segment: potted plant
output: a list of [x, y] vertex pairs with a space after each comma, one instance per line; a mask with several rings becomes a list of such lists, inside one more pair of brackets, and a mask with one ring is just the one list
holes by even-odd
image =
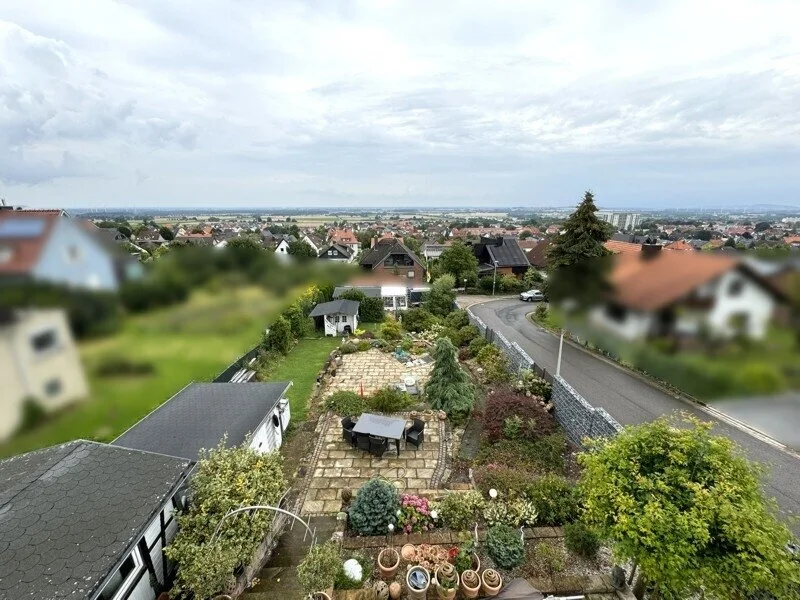
[[465, 598], [477, 598], [481, 587], [481, 581], [480, 577], [476, 571], [471, 569], [467, 569], [460, 575], [461, 589]]
[[430, 584], [430, 574], [426, 569], [420, 566], [413, 566], [407, 571], [406, 582], [408, 590], [408, 595], [411, 600], [425, 600], [427, 596], [427, 591]]
[[502, 579], [499, 573], [493, 569], [486, 569], [482, 574], [482, 587], [485, 595], [491, 597], [496, 596], [499, 592], [502, 586]]
[[393, 548], [384, 548], [378, 555], [377, 561], [381, 577], [385, 579], [392, 579], [395, 575], [399, 566], [400, 560], [400, 554]]
[[450, 563], [444, 563], [437, 568], [435, 575], [439, 600], [453, 600], [459, 585], [459, 576], [455, 567]]
[[455, 566], [460, 575], [469, 568], [479, 574], [481, 564], [478, 556], [474, 550], [474, 541], [468, 540], [458, 548], [454, 556], [451, 557], [450, 561]]
[[333, 596], [333, 586], [338, 572], [341, 566], [341, 561], [338, 548], [332, 541], [324, 544], [312, 546], [306, 556], [296, 569], [299, 582], [305, 594], [322, 600]]

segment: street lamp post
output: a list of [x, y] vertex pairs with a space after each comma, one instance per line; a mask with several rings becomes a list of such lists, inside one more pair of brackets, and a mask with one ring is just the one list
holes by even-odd
[[494, 265], [493, 285], [492, 292], [493, 297], [495, 294], [496, 277], [497, 271], [498, 262], [499, 261], [495, 260], [493, 261]]

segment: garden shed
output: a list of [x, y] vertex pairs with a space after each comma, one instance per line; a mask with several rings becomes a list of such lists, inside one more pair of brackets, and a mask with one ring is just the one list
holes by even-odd
[[326, 336], [333, 336], [352, 333], [358, 328], [358, 314], [360, 303], [354, 300], [340, 299], [333, 301], [317, 304], [308, 316], [315, 318], [318, 325], [321, 321]]

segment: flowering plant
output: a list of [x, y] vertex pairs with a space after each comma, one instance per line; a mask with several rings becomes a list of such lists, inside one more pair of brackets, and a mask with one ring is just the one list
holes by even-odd
[[401, 494], [401, 505], [398, 516], [398, 523], [400, 531], [407, 534], [428, 531], [434, 528], [430, 505], [427, 498], [411, 494]]
[[417, 549], [417, 558], [419, 565], [425, 568], [430, 572], [434, 572], [439, 565], [448, 562], [448, 549], [443, 546], [420, 544]]

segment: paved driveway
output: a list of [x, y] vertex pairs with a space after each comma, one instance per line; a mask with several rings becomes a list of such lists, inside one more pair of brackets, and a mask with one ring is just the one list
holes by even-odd
[[[608, 361], [599, 358], [565, 342], [563, 351], [561, 375], [593, 405], [604, 408], [623, 425], [647, 422], [660, 416], [686, 411], [716, 423], [715, 431], [732, 439], [744, 448], [749, 458], [765, 465], [770, 469], [770, 477], [764, 484], [768, 495], [775, 497], [781, 509], [787, 514], [800, 515], [800, 460], [794, 455], [779, 449], [706, 412], [700, 407], [670, 395]], [[558, 338], [532, 324], [525, 316], [533, 310], [533, 305], [515, 300], [500, 300], [472, 306], [472, 311], [486, 322], [489, 327], [499, 330], [511, 341], [519, 343], [537, 363], [551, 372], [555, 371], [558, 349]], [[800, 535], [800, 523], [794, 523], [792, 529]]]
[[711, 404], [714, 408], [758, 430], [800, 452], [800, 393], [788, 393], [774, 396], [755, 397], [744, 399], [727, 399], [715, 401]]

